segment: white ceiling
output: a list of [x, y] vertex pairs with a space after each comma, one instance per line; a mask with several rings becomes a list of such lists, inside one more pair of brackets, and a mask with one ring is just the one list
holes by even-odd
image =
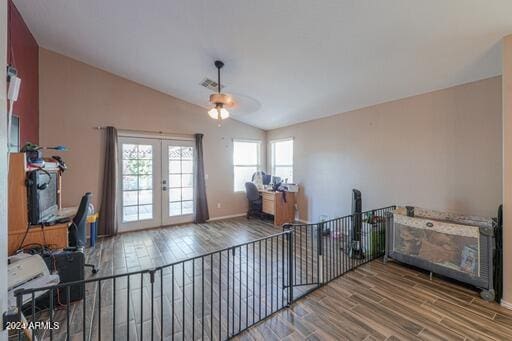
[[216, 79], [213, 61], [220, 57], [226, 64], [224, 70], [225, 92], [234, 94], [242, 103], [233, 116], [238, 120], [265, 129], [271, 129], [493, 76], [501, 73], [501, 56], [500, 39], [512, 31], [512, 0], [205, 0], [15, 0], [16, 5], [41, 46], [82, 61], [190, 102], [207, 106], [209, 91], [197, 85], [205, 76]]

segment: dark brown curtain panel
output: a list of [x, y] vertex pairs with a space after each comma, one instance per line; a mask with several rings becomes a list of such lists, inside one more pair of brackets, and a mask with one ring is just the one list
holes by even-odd
[[206, 192], [205, 175], [204, 171], [203, 152], [203, 134], [195, 134], [195, 141], [197, 157], [197, 165], [195, 193], [195, 223], [205, 223], [209, 218], [208, 206]]
[[118, 230], [117, 225], [117, 184], [118, 162], [118, 136], [116, 128], [110, 126], [105, 128], [105, 134], [106, 140], [102, 191], [99, 222], [99, 235], [111, 236], [116, 235]]

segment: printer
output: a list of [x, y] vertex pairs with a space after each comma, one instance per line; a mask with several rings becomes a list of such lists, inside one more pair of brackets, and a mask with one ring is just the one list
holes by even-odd
[[[39, 255], [32, 255], [24, 253], [21, 253], [8, 258], [8, 292], [9, 306], [16, 306], [17, 304], [14, 292], [19, 289], [34, 289], [59, 284], [60, 280], [59, 276], [51, 274], [43, 258]], [[33, 299], [31, 293], [23, 296], [23, 305]], [[44, 294], [46, 291], [42, 290], [34, 293], [34, 299]]]
[[293, 183], [282, 183], [280, 187], [281, 187], [286, 191], [291, 192], [295, 192], [293, 193], [299, 192], [299, 186], [297, 184]]

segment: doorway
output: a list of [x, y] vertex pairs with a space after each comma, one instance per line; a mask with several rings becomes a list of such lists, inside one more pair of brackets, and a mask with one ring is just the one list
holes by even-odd
[[181, 140], [129, 137], [119, 137], [119, 144], [119, 216], [118, 218], [120, 232], [190, 222], [194, 221], [194, 181], [196, 169], [195, 164], [195, 148], [192, 140]]

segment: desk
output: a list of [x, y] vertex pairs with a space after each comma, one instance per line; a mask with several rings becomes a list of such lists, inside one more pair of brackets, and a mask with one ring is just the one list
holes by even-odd
[[[295, 218], [295, 194], [291, 192], [275, 192], [264, 190], [260, 192], [262, 199], [262, 210], [263, 212], [274, 216], [274, 224], [280, 226], [287, 223], [293, 223]], [[284, 196], [286, 194], [286, 201], [285, 203]]]
[[26, 229], [22, 229], [9, 231], [8, 238], [8, 254], [10, 255], [14, 254], [19, 247], [26, 232], [27, 234], [24, 241], [24, 245], [34, 244], [49, 245], [53, 248], [64, 248], [68, 246], [68, 226], [67, 222], [62, 224], [57, 224], [50, 226], [45, 226], [43, 231], [39, 225], [32, 225], [27, 233]]

